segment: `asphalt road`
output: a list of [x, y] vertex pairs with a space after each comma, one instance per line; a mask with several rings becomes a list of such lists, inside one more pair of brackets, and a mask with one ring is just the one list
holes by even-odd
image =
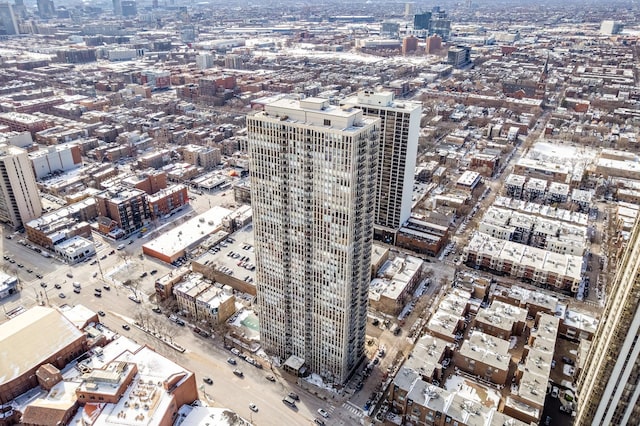
[[[134, 237], [131, 245], [127, 239], [123, 250], [115, 249], [120, 242], [109, 241], [95, 232], [92, 237], [97, 246], [97, 255], [89, 261], [70, 266], [52, 258], [46, 258], [17, 241], [27, 238], [2, 227], [0, 242], [3, 254], [9, 256], [15, 263], [0, 258], [0, 269], [19, 277], [21, 292], [0, 301], [4, 313], [0, 317], [0, 323], [8, 321], [6, 313], [17, 307], [29, 308], [39, 303], [50, 306], [57, 306], [82, 304], [95, 311], [104, 311], [106, 315], [100, 319], [106, 326], [143, 344], [147, 344], [161, 354], [196, 373], [201, 399], [210, 405], [230, 408], [256, 425], [312, 424], [319, 407], [332, 413], [326, 424], [357, 424], [362, 414], [352, 407], [345, 406], [343, 399], [331, 405], [303, 390], [294, 383], [280, 376], [279, 371], [261, 370], [236, 357], [238, 366], [245, 375], [242, 379], [233, 374], [233, 367], [225, 361], [233, 354], [223, 348], [221, 339], [203, 338], [193, 333], [189, 327], [180, 327], [169, 321], [165, 315], [153, 313], [151, 309], [155, 306], [149, 297], [154, 291], [154, 279], [175, 268], [154, 259], [140, 256], [142, 244], [165, 229], [173, 227], [215, 205], [224, 205], [230, 207], [234, 204], [231, 190], [208, 195], [197, 195], [190, 208], [171, 218], [171, 222], [159, 221], [151, 225], [148, 234], [142, 238]], [[142, 316], [149, 318], [177, 343], [187, 350], [181, 353], [134, 326], [133, 322]], [[121, 284], [127, 277], [138, 281], [135, 292], [144, 303], [137, 304], [127, 298], [135, 291]], [[282, 398], [291, 390], [300, 396], [296, 411], [282, 403]], [[82, 288], [79, 294], [73, 292], [73, 281], [80, 283]], [[201, 380], [205, 375], [213, 379], [213, 385], [207, 385]], [[268, 373], [276, 376], [276, 383], [265, 380]], [[258, 412], [249, 409], [249, 403], [257, 404]], [[124, 323], [130, 324], [130, 331], [122, 329]], [[96, 296], [95, 288], [101, 289], [101, 297]], [[110, 290], [103, 289], [105, 284], [109, 284]], [[143, 272], [148, 272], [144, 278], [140, 277]], [[43, 275], [42, 279], [37, 278], [36, 274]], [[155, 269], [157, 274], [149, 274]], [[54, 288], [57, 283], [61, 289]]]

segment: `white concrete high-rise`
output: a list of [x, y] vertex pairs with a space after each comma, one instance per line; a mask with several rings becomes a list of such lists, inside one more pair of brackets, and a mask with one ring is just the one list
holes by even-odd
[[373, 227], [379, 119], [366, 117], [356, 108], [330, 106], [327, 100], [315, 98], [296, 100], [284, 98], [266, 105], [263, 111], [247, 117], [251, 194], [255, 240], [257, 301], [261, 341], [266, 352], [282, 359], [303, 359], [306, 367], [329, 382], [344, 383], [364, 356], [365, 336]]
[[363, 111], [365, 115], [381, 119], [380, 137], [378, 155], [378, 171], [376, 193], [375, 216], [375, 234], [377, 239], [393, 243], [398, 230], [409, 219], [411, 211], [418, 139], [420, 127], [420, 120], [422, 108], [419, 102], [395, 101], [393, 92], [386, 91], [376, 92], [368, 90], [358, 92], [358, 96], [345, 99], [342, 104], [355, 106]]
[[34, 172], [26, 150], [10, 145], [0, 145], [0, 220], [9, 224], [14, 228], [18, 228], [28, 221], [41, 217], [42, 212], [42, 206], [36, 183]]
[[640, 242], [640, 220], [636, 220], [635, 226], [621, 260], [617, 267], [610, 294], [588, 354], [585, 360], [577, 383], [578, 393], [578, 406], [575, 425], [623, 425], [627, 426], [640, 425]]

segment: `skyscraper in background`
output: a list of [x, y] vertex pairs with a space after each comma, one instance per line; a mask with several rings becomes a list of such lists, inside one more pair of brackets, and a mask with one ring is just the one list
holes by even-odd
[[11, 4], [4, 2], [0, 3], [0, 35], [15, 35], [19, 34], [19, 31], [15, 13]]
[[420, 103], [407, 101], [399, 102], [394, 100], [394, 94], [388, 91], [376, 92], [369, 90], [365, 90], [358, 93], [357, 97], [348, 98], [343, 101], [343, 105], [351, 105], [361, 109], [366, 116], [381, 118], [378, 157], [378, 167], [376, 187], [376, 199], [374, 211], [375, 231], [376, 239], [393, 243], [398, 230], [411, 214], [413, 187], [420, 122], [422, 108]]
[[612, 284], [610, 295], [578, 381], [578, 405], [576, 425], [640, 425], [640, 419], [640, 335], [640, 222], [637, 220]]
[[379, 119], [364, 116], [358, 108], [330, 106], [327, 100], [315, 98], [295, 100], [285, 98], [266, 105], [263, 111], [247, 117], [248, 142], [257, 274], [257, 304], [260, 327], [261, 342], [266, 352], [292, 363], [319, 374], [328, 382], [344, 383], [363, 357], [364, 353], [376, 180]]
[[425, 12], [418, 14], [414, 15], [414, 29], [417, 30], [429, 30], [430, 26], [431, 18], [431, 13], [429, 12]]
[[120, 1], [121, 5], [122, 16], [125, 17], [129, 17], [136, 16], [137, 14], [137, 5], [135, 0], [122, 0]]
[[43, 19], [55, 17], [55, 6], [53, 0], [37, 0], [38, 15]]
[[9, 145], [0, 145], [0, 220], [7, 223], [14, 228], [19, 228], [25, 223], [42, 215], [42, 206], [31, 162], [26, 151], [21, 148]]

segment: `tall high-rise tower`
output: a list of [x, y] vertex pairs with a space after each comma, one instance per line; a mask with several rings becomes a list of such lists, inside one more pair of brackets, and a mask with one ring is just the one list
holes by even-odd
[[38, 15], [43, 19], [55, 17], [55, 6], [53, 0], [37, 0]]
[[575, 425], [640, 425], [640, 340], [640, 221], [636, 221], [634, 228], [611, 287], [612, 291], [607, 303], [578, 382], [578, 410]]
[[29, 221], [40, 217], [42, 213], [42, 206], [36, 183], [35, 176], [27, 153], [24, 149], [9, 145], [0, 145], [0, 220], [9, 224], [16, 229]]
[[247, 117], [248, 144], [257, 272], [257, 303], [260, 326], [261, 343], [267, 352], [284, 360], [302, 358], [308, 369], [323, 376], [329, 382], [343, 383], [362, 359], [364, 352], [376, 179], [379, 119], [367, 117], [357, 108], [330, 106], [327, 100], [315, 98], [295, 100], [285, 98], [266, 105], [263, 111]]
[[6, 2], [2, 2], [0, 5], [0, 35], [15, 35], [19, 34], [19, 30], [17, 21], [15, 13], [12, 5]]
[[377, 92], [365, 90], [358, 93], [357, 97], [348, 98], [343, 101], [343, 105], [353, 105], [362, 110], [365, 115], [381, 119], [380, 137], [378, 155], [378, 168], [376, 192], [375, 215], [375, 238], [381, 240], [394, 243], [397, 232], [405, 221], [409, 219], [411, 213], [414, 178], [421, 112], [421, 104], [417, 102], [395, 102], [393, 92]]

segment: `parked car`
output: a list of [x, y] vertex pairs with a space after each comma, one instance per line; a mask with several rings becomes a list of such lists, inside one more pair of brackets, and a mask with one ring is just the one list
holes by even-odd
[[133, 295], [131, 295], [127, 297], [135, 303], [140, 304], [141, 302], [138, 298]]
[[258, 411], [258, 407], [253, 403], [251, 403], [250, 402], [249, 407], [252, 411], [256, 412]]
[[54, 283], [54, 287], [57, 289], [61, 289], [61, 285], [56, 283], [55, 285]]
[[203, 376], [203, 380], [206, 384], [210, 385], [213, 385], [213, 381], [210, 377], [206, 376], [204, 378]]
[[275, 376], [269, 375], [268, 376], [267, 374], [266, 379], [272, 382], [274, 382], [277, 380], [273, 377]]
[[564, 363], [572, 366], [574, 365], [574, 361], [570, 358], [566, 356], [564, 356], [561, 358]]
[[298, 399], [299, 401], [299, 396], [296, 394], [292, 392], [291, 391], [288, 395], [288, 397], [289, 397], [297, 401]]
[[127, 324], [123, 324], [122, 327], [123, 329], [128, 331], [129, 329], [130, 331], [130, 326]]
[[156, 308], [155, 306], [152, 310], [154, 313], [161, 314], [162, 312], [160, 308], [156, 306]]
[[288, 397], [286, 397], [282, 399], [283, 403], [291, 407], [292, 408], [296, 408], [295, 400], [287, 396]]
[[233, 370], [233, 374], [234, 374], [239, 377], [243, 377], [243, 372], [241, 370], [235, 369]]
[[559, 394], [559, 390], [558, 387], [554, 386], [552, 387], [551, 396], [554, 398], [558, 398]]
[[58, 296], [63, 299], [66, 297], [64, 293], [59, 293], [59, 294]]
[[232, 358], [228, 358], [227, 361], [228, 363], [232, 365], [236, 365], [237, 364], [236, 360]]

